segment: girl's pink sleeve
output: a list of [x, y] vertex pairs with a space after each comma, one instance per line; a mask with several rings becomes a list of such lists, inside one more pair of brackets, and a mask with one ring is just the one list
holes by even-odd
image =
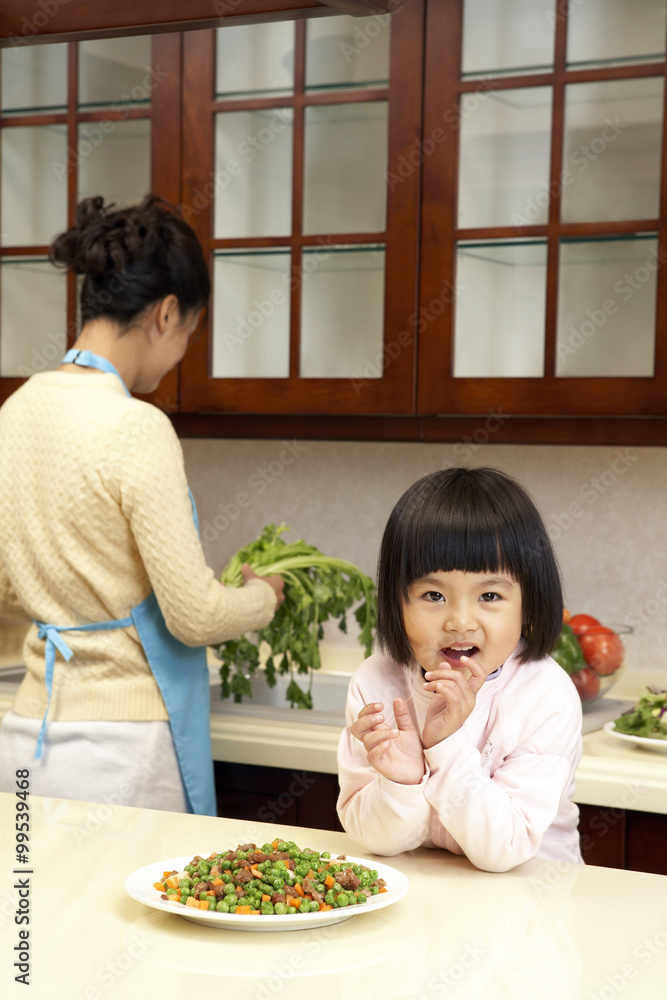
[[337, 805], [338, 814], [345, 831], [372, 853], [384, 856], [391, 856], [419, 847], [427, 836], [430, 807], [424, 795], [426, 775], [420, 785], [404, 785], [391, 781], [378, 773], [368, 762], [363, 744], [352, 735], [349, 728], [365, 704], [375, 701], [384, 702], [385, 697], [379, 689], [368, 687], [362, 692], [364, 674], [369, 674], [366, 661], [350, 681], [346, 711], [347, 726], [341, 734], [338, 749], [338, 767], [340, 790]]

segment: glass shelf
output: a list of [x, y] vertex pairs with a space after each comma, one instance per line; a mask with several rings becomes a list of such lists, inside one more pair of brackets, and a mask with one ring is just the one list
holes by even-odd
[[0, 92], [2, 96], [1, 111], [3, 115], [14, 114], [35, 114], [67, 111], [67, 43], [50, 44], [5, 48], [0, 52], [1, 72]]
[[592, 240], [562, 240], [560, 247], [558, 317], [556, 351], [556, 375], [562, 377], [651, 377], [654, 373], [656, 294], [657, 290], [658, 248], [657, 234], [634, 234], [630, 236]]
[[216, 238], [238, 238], [258, 236], [279, 236], [291, 232], [292, 195], [293, 109], [288, 107], [217, 113], [215, 117], [215, 181], [214, 234]]
[[544, 372], [544, 320], [545, 314], [547, 245], [545, 240], [518, 240], [459, 243], [457, 248], [453, 377], [541, 377]]
[[631, 63], [639, 64], [656, 61], [665, 61], [665, 36], [667, 25], [667, 0], [632, 0], [632, 4], [624, 0], [586, 0], [585, 3], [569, 4], [568, 11], [567, 65], [571, 69], [627, 65]]
[[515, 224], [527, 214], [533, 224], [546, 223], [548, 200], [544, 193], [549, 187], [552, 87], [527, 87], [480, 94], [463, 94], [461, 100], [459, 171], [458, 223], [461, 229]]
[[656, 218], [659, 214], [664, 78], [647, 78], [571, 84], [565, 88], [565, 117], [561, 209], [561, 218], [563, 222], [608, 221]]
[[39, 371], [52, 370], [58, 367], [66, 350], [66, 276], [46, 259], [38, 257], [22, 258], [18, 256], [4, 258], [0, 264], [0, 377], [27, 377]]
[[554, 0], [537, 3], [533, 0], [465, 0], [463, 23], [462, 78], [466, 79], [489, 76], [516, 75], [549, 71], [553, 70], [554, 36]]
[[1, 167], [0, 178], [1, 200], [1, 231], [2, 243], [7, 246], [39, 246], [48, 244], [60, 232], [66, 228], [67, 184], [67, 129], [65, 125], [6, 127], [0, 134]]
[[365, 232], [382, 232], [386, 227], [388, 106], [384, 101], [305, 107], [304, 189], [304, 231], [308, 233]]
[[336, 90], [388, 87], [391, 15], [377, 14], [369, 17], [336, 16], [306, 21], [306, 90], [312, 92]]
[[216, 251], [214, 255], [213, 282], [213, 338], [211, 354], [211, 378], [286, 378], [289, 374], [289, 362], [291, 255], [288, 249], [255, 251]]
[[216, 30], [216, 67], [215, 96], [217, 100], [288, 95], [294, 93], [294, 56], [295, 34], [294, 22], [286, 21], [224, 27]]
[[129, 106], [150, 106], [152, 92], [161, 80], [159, 66], [153, 75], [151, 64], [151, 35], [83, 41], [79, 43], [79, 108], [88, 110], [114, 108], [119, 109]]
[[78, 199], [102, 194], [107, 203], [112, 202], [121, 207], [140, 202], [150, 189], [151, 137], [151, 121], [141, 120], [112, 121], [104, 123], [107, 128], [103, 133], [97, 122], [84, 123], [79, 126], [78, 151], [79, 156], [78, 173], [79, 184]]
[[382, 245], [357, 245], [353, 247], [332, 247], [304, 248], [302, 259], [301, 305], [300, 374], [301, 378], [381, 378], [382, 370], [376, 359], [382, 355], [383, 338], [385, 253]]

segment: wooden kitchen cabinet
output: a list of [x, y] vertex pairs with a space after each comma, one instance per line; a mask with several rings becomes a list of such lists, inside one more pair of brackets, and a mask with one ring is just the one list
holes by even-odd
[[[335, 807], [339, 789], [337, 776], [333, 774], [214, 761], [218, 814], [254, 822], [285, 823], [303, 827], [342, 830]], [[665, 858], [665, 843], [667, 839], [667, 816], [624, 809], [579, 804], [581, 849], [585, 864], [667, 875], [667, 862]]]
[[[667, 216], [665, 105], [665, 1], [643, 0], [641, 18], [628, 11], [628, 23], [610, 22], [601, 0], [589, 0], [584, 9], [554, 1], [553, 10], [467, 0], [406, 0], [401, 4], [331, 3], [336, 12], [367, 13], [365, 21], [333, 16], [315, 1], [229, 0], [220, 21], [196, 3], [177, 33], [154, 25], [153, 68], [160, 65], [169, 81], [154, 90], [150, 107], [132, 107], [130, 118], [151, 123], [151, 187], [171, 201], [180, 201], [211, 262], [214, 290], [207, 331], [154, 396], [184, 436], [308, 437], [430, 441], [667, 444], [667, 284], [663, 262]], [[113, 108], [82, 111], [76, 101], [76, 39], [148, 31], [143, 2], [105, 18], [103, 5], [69, 5], [34, 35], [69, 47], [67, 110], [25, 121], [4, 110], [0, 121], [3, 136], [29, 124], [60, 126], [72, 150], [83, 122], [114, 122]], [[264, 83], [224, 74], [241, 50], [245, 26], [272, 30], [253, 51]], [[44, 258], [44, 243], [19, 246], [3, 239], [2, 262], [10, 268], [20, 254]], [[21, 383], [3, 363], [3, 323], [0, 319], [0, 400]], [[355, 75], [355, 62], [371, 67], [388, 39], [391, 48], [385, 72]], [[21, 5], [7, 4], [0, 19], [2, 35], [16, 34]], [[73, 217], [79, 164], [68, 175], [67, 212]], [[66, 290], [70, 340], [75, 326], [75, 285]], [[336, 54], [349, 75], [326, 68]], [[292, 33], [291, 51], [272, 40]]]

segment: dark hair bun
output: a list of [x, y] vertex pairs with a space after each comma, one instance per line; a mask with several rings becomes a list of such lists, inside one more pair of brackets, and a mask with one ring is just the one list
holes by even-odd
[[206, 305], [210, 294], [210, 278], [200, 244], [194, 232], [175, 208], [152, 193], [139, 204], [118, 210], [114, 204], [105, 205], [103, 196], [86, 198], [77, 205], [74, 225], [54, 239], [49, 249], [49, 260], [85, 277], [81, 298], [83, 322], [100, 316], [106, 316], [124, 325], [153, 303], [170, 294], [176, 294], [182, 314]]
[[146, 253], [150, 253], [165, 211], [158, 208], [158, 201], [151, 195], [139, 205], [123, 210], [116, 210], [115, 203], [105, 206], [103, 197], [97, 196], [83, 200], [77, 207], [74, 226], [56, 238], [50, 249], [50, 258], [54, 263], [63, 265], [76, 273], [98, 277], [108, 270], [123, 271], [132, 263]]

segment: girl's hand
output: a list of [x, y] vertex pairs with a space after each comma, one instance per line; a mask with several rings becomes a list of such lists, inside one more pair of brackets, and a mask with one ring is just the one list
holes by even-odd
[[350, 728], [352, 735], [362, 743], [366, 749], [368, 762], [381, 774], [391, 780], [401, 784], [418, 784], [422, 779], [425, 769], [421, 739], [403, 699], [397, 697], [393, 702], [393, 706], [397, 729], [390, 729], [381, 713], [384, 707], [382, 703], [371, 703], [362, 709], [357, 719]]
[[435, 694], [427, 711], [423, 735], [423, 746], [428, 749], [449, 736], [460, 728], [471, 713], [476, 703], [476, 696], [486, 679], [487, 674], [479, 664], [472, 658], [461, 656], [460, 666], [441, 665], [439, 669], [426, 673], [425, 690]]

